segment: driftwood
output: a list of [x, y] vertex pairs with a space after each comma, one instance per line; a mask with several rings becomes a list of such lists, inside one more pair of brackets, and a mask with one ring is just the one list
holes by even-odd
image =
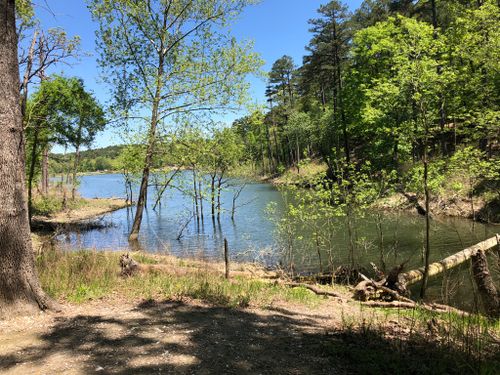
[[[360, 273], [362, 280], [354, 289], [354, 298], [363, 302], [365, 305], [373, 307], [387, 307], [414, 308], [419, 306], [428, 310], [435, 311], [447, 312], [451, 311], [463, 313], [459, 310], [444, 305], [432, 304], [417, 304], [410, 299], [404, 296], [406, 290], [406, 286], [423, 279], [424, 267], [401, 274], [404, 264], [393, 269], [386, 278], [379, 281], [375, 281]], [[486, 310], [490, 316], [498, 317], [500, 308], [500, 296], [493, 282], [489, 273], [484, 253], [488, 250], [500, 244], [500, 235], [496, 236], [476, 244], [438, 262], [429, 265], [429, 276], [433, 276], [458, 265], [472, 257], [475, 277], [478, 288], [483, 298]]]
[[120, 260], [121, 274], [123, 276], [132, 276], [139, 271], [140, 267], [139, 263], [130, 257], [129, 253], [127, 253], [120, 256]]
[[411, 303], [415, 302], [404, 296], [397, 291], [390, 288], [386, 285], [387, 281], [385, 278], [380, 281], [375, 281], [360, 273], [360, 277], [364, 280], [358, 283], [354, 289], [354, 297], [356, 300], [365, 301], [376, 299], [379, 299], [387, 301], [397, 301]]
[[[429, 277], [434, 276], [444, 271], [457, 266], [464, 262], [473, 256], [479, 251], [486, 251], [500, 244], [500, 237], [497, 233], [497, 235], [470, 247], [467, 248], [438, 262], [433, 263], [429, 265]], [[424, 267], [403, 273], [399, 275], [399, 283], [405, 287], [415, 283], [423, 279], [424, 271]]]

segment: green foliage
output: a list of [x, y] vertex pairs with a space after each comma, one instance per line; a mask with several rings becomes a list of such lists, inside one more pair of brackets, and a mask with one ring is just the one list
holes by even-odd
[[[52, 215], [62, 211], [64, 209], [63, 205], [63, 201], [60, 196], [54, 195], [48, 194], [50, 195], [37, 197], [33, 202], [33, 215], [49, 216], [53, 216]], [[78, 199], [68, 201], [66, 208], [69, 209], [77, 209], [82, 207], [87, 204], [85, 200]]]

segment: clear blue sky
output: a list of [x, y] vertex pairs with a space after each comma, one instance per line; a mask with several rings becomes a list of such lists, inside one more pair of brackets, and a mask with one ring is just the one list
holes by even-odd
[[[306, 53], [305, 48], [309, 41], [311, 36], [308, 30], [308, 20], [317, 16], [316, 11], [321, 4], [325, 4], [328, 0], [262, 0], [259, 4], [247, 8], [241, 16], [232, 27], [232, 33], [238, 39], [252, 39], [255, 43], [255, 48], [265, 62], [264, 70], [268, 72], [274, 61], [285, 54], [292, 56], [297, 65], [301, 64], [303, 55]], [[81, 61], [71, 66], [61, 66], [56, 69], [68, 76], [77, 76], [84, 79], [87, 88], [93, 91], [98, 99], [102, 102], [107, 102], [109, 89], [99, 80], [99, 69], [96, 64], [95, 47], [95, 33], [96, 26], [92, 21], [84, 0], [46, 0], [51, 12], [47, 11], [45, 5], [37, 7], [36, 11], [44, 28], [57, 27], [63, 28], [70, 36], [77, 35], [81, 37], [83, 51], [92, 55], [83, 57]], [[249, 77], [252, 98], [259, 103], [264, 103], [265, 82], [261, 78]], [[119, 137], [110, 129], [99, 135], [92, 147], [103, 147], [108, 145], [121, 143]], [[359, 6], [362, 0], [346, 0], [347, 5], [353, 10]], [[233, 120], [235, 116], [229, 115], [225, 120], [229, 122]], [[45, 4], [42, 0], [36, 4]]]

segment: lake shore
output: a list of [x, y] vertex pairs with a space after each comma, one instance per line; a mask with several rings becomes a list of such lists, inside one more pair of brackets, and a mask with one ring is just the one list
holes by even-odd
[[60, 211], [52, 213], [48, 215], [38, 215], [33, 217], [32, 222], [34, 230], [54, 230], [59, 227], [64, 226], [70, 226], [87, 225], [91, 222], [108, 213], [131, 206], [131, 203], [121, 198], [78, 198], [78, 204], [76, 207], [64, 209]]
[[61, 304], [63, 310], [0, 321], [0, 369], [8, 374], [45, 373], [190, 373], [305, 374], [414, 372], [425, 367], [443, 373], [471, 373], [488, 371], [498, 366], [497, 352], [500, 332], [498, 324], [488, 324], [480, 317], [451, 314], [432, 314], [418, 308], [409, 310], [368, 308], [350, 298], [351, 292], [345, 287], [319, 287], [338, 293], [339, 298], [320, 296], [303, 287], [290, 287], [274, 280], [275, 274], [252, 264], [232, 264], [232, 276], [227, 280], [223, 277], [222, 262], [208, 262], [157, 255], [136, 253], [132, 255], [144, 268], [130, 277], [119, 276], [119, 254], [111, 252], [57, 252], [39, 255], [37, 266], [44, 289]]

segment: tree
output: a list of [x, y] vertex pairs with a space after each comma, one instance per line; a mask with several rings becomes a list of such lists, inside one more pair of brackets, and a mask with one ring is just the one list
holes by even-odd
[[15, 0], [0, 0], [0, 78], [2, 83], [0, 87], [0, 156], [2, 161], [0, 165], [0, 240], [0, 315], [10, 315], [20, 312], [32, 311], [37, 308], [44, 309], [55, 306], [44, 293], [39, 283], [35, 268], [28, 217], [28, 209], [25, 188], [24, 165], [24, 146], [22, 118], [20, 105], [19, 82], [19, 68], [17, 54], [17, 39], [15, 19]]
[[233, 103], [239, 104], [243, 101], [246, 86], [243, 82], [243, 78], [258, 67], [260, 62], [256, 55], [250, 52], [251, 44], [238, 44], [223, 28], [253, 0], [166, 1], [162, 0], [141, 1], [123, 0], [118, 1], [102, 0], [91, 0], [90, 6], [93, 16], [99, 22], [98, 45], [101, 55], [100, 63], [113, 87], [116, 101], [115, 108], [120, 110], [119, 116], [127, 120], [134, 119], [144, 126], [143, 133], [147, 147], [135, 217], [129, 239], [137, 240], [146, 199], [149, 176], [158, 136], [166, 124], [172, 118], [179, 122], [181, 117], [188, 117], [194, 121], [194, 117], [219, 111]]
[[274, 62], [269, 75], [269, 85], [271, 90], [281, 99], [281, 103], [290, 106], [288, 107], [293, 107], [294, 101], [294, 76], [296, 68], [293, 61], [292, 57], [285, 55]]
[[67, 78], [55, 75], [53, 78], [42, 82], [37, 92], [30, 98], [25, 116], [25, 127], [29, 148], [28, 159], [29, 163], [28, 174], [28, 203], [30, 220], [32, 215], [32, 188], [35, 175], [35, 168], [38, 164], [38, 158], [41, 152], [46, 149], [49, 143], [57, 143], [61, 145], [74, 147], [75, 151], [73, 163], [73, 178], [72, 199], [75, 199], [76, 185], [76, 176], [80, 159], [80, 148], [84, 145], [90, 145], [97, 133], [103, 129], [105, 124], [104, 112], [93, 96], [84, 90], [83, 81], [77, 78]]
[[[344, 78], [346, 71], [349, 45], [352, 35], [351, 26], [348, 21], [350, 16], [347, 7], [338, 0], [335, 0], [319, 7], [320, 18], [309, 20], [313, 37], [307, 49], [311, 52], [310, 56], [305, 57], [305, 62], [318, 69], [319, 71], [318, 79], [325, 79], [329, 84], [327, 88], [332, 93], [333, 109], [334, 112], [331, 139], [339, 138], [334, 135], [339, 127], [342, 135], [342, 143], [347, 163], [350, 162], [350, 151], [348, 128], [348, 122], [346, 117], [344, 85]], [[337, 149], [341, 146], [337, 144]]]
[[59, 89], [59, 95], [64, 98], [62, 111], [64, 118], [64, 122], [63, 127], [59, 129], [60, 142], [72, 146], [75, 150], [72, 171], [72, 199], [75, 199], [77, 173], [80, 160], [80, 150], [82, 146], [89, 146], [94, 140], [98, 132], [104, 129], [106, 122], [103, 109], [102, 108], [92, 94], [86, 91], [82, 80], [77, 78], [66, 79], [61, 77], [57, 77]]

